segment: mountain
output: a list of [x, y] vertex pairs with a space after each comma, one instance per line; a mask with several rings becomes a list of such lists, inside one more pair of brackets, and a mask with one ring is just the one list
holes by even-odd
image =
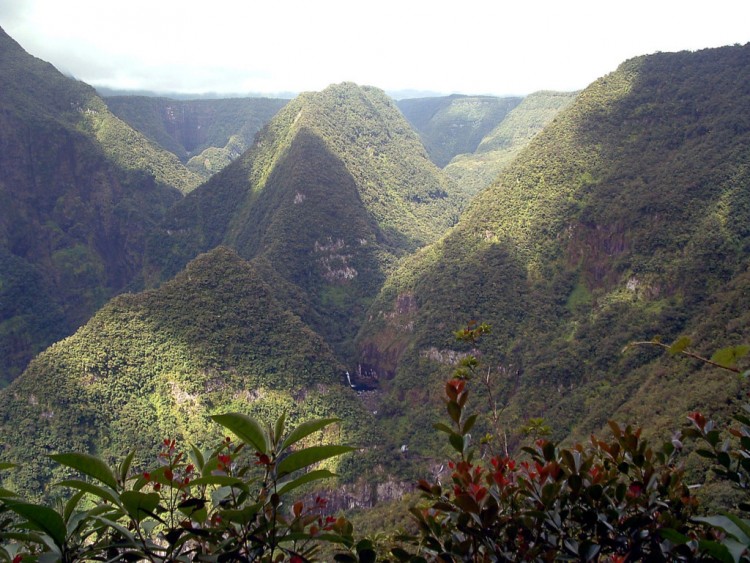
[[519, 97], [502, 98], [490, 96], [468, 96], [455, 94], [449, 96], [406, 99], [399, 100], [397, 104], [404, 116], [419, 133], [431, 159], [441, 168], [448, 164], [455, 155], [474, 152], [485, 137], [523, 100]]
[[198, 179], [173, 156], [154, 145], [111, 114], [91, 87], [63, 76], [54, 67], [29, 55], [0, 29], [0, 150], [0, 357], [0, 382], [7, 382], [21, 372], [32, 356], [50, 344], [73, 331], [110, 298], [140, 276], [146, 231], [160, 220], [167, 208], [198, 183]]
[[243, 153], [252, 144], [255, 134], [289, 101], [284, 99], [248, 98], [181, 100], [167, 98], [128, 95], [107, 97], [105, 102], [112, 113], [156, 144], [175, 155], [192, 171], [204, 178], [218, 171]]
[[456, 211], [463, 202], [462, 196], [430, 161], [418, 138], [391, 100], [379, 89], [343, 83], [320, 92], [303, 94], [285, 106], [262, 131], [251, 149], [178, 204], [170, 213], [160, 236], [150, 245], [149, 261], [155, 278], [168, 278], [193, 256], [221, 244], [235, 248], [242, 257], [267, 265], [268, 276], [275, 276], [277, 288], [296, 304], [296, 311], [344, 357], [352, 356], [351, 342], [369, 304], [397, 259], [434, 240], [456, 220]]
[[[379, 414], [393, 445], [407, 441], [428, 459], [436, 451], [432, 423], [440, 407], [441, 381], [468, 349], [452, 341], [451, 332], [473, 319], [490, 323], [494, 329], [480, 347], [501, 415], [499, 423], [513, 445], [522, 424], [531, 417], [545, 417], [557, 439], [583, 437], [602, 428], [608, 418], [647, 426], [648, 432], [666, 435], [681, 425], [686, 414], [697, 409], [721, 416], [732, 410], [744, 387], [736, 378], [695, 363], [666, 357], [657, 349], [641, 348], [621, 353], [626, 344], [661, 336], [666, 343], [690, 335], [698, 353], [709, 356], [717, 349], [749, 341], [747, 303], [750, 285], [750, 45], [633, 58], [587, 88], [506, 167], [496, 182], [476, 197], [458, 225], [442, 239], [405, 261], [386, 282], [359, 335], [360, 370], [380, 386], [383, 398]], [[474, 393], [478, 409], [489, 400], [478, 381]], [[482, 435], [487, 424], [478, 423], [475, 435]]]
[[569, 105], [575, 99], [577, 92], [565, 92], [539, 91], [526, 96], [517, 106], [513, 108], [497, 126], [484, 137], [474, 151], [467, 154], [457, 154], [444, 168], [444, 172], [467, 192], [475, 194], [491, 184], [498, 176], [504, 167], [512, 161], [534, 136], [550, 123], [560, 111]]
[[[265, 421], [275, 420], [283, 411], [293, 424], [312, 417], [338, 416], [348, 421], [339, 428], [335, 439], [362, 446], [370, 441], [368, 415], [342, 377], [344, 372], [328, 345], [274, 297], [274, 290], [254, 268], [231, 250], [221, 247], [194, 259], [184, 271], [158, 289], [115, 297], [73, 335], [51, 346], [36, 358], [22, 375], [0, 393], [0, 437], [6, 458], [23, 461], [9, 479], [15, 489], [39, 494], [48, 485], [54, 468], [46, 454], [52, 451], [94, 451], [108, 460], [121, 460], [131, 449], [137, 449], [135, 466], [152, 465], [163, 438], [177, 438], [185, 448], [188, 441], [201, 448], [214, 446], [222, 440], [221, 428], [209, 420], [209, 415], [221, 412], [244, 412]], [[348, 469], [342, 465], [339, 471], [346, 478]]]

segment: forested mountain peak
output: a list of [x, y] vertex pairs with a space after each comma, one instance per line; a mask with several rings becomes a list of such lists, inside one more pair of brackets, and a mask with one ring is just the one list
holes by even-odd
[[350, 425], [341, 430], [348, 440], [361, 443], [367, 433], [367, 418], [351, 389], [342, 382], [343, 370], [326, 343], [277, 300], [262, 275], [230, 249], [220, 247], [193, 260], [179, 275], [156, 290], [118, 296], [107, 304], [79, 331], [40, 354], [25, 372], [6, 389], [0, 410], [0, 435], [8, 456], [26, 460], [23, 468], [13, 474], [14, 483], [25, 490], [37, 492], [50, 477], [51, 460], [44, 455], [51, 450], [97, 451], [106, 458], [119, 459], [126, 451], [137, 447], [136, 464], [150, 463], [165, 435], [207, 447], [220, 440], [219, 429], [210, 423], [207, 415], [227, 411], [243, 412], [271, 420], [286, 412], [288, 420], [299, 421], [314, 415], [334, 415], [361, 421], [358, 426]]
[[[475, 403], [496, 415], [455, 420], [462, 434], [449, 431], [451, 445], [464, 456], [464, 435], [492, 433], [509, 452], [520, 442], [521, 426], [531, 418], [549, 425], [554, 441], [574, 440], [600, 430], [609, 417], [664, 435], [699, 408], [725, 415], [744, 392], [738, 379], [641, 348], [621, 353], [629, 342], [690, 336], [700, 354], [748, 341], [750, 278], [750, 45], [634, 58], [579, 93], [540, 92], [523, 100], [460, 96], [397, 105], [378, 88], [342, 83], [292, 99], [259, 131], [251, 147], [198, 187], [177, 157], [164, 159], [157, 143], [171, 143], [183, 160], [205, 154], [198, 140], [170, 132], [161, 116], [173, 101], [155, 100], [149, 141], [114, 116], [94, 91], [24, 53], [5, 33], [0, 35], [0, 141], [0, 360], [9, 380], [52, 341], [0, 395], [0, 437], [7, 459], [25, 461], [8, 481], [17, 488], [38, 492], [49, 484], [51, 462], [45, 454], [55, 450], [95, 451], [110, 462], [136, 447], [139, 465], [164, 437], [184, 437], [203, 445], [217, 437], [209, 415], [232, 410], [272, 421], [284, 411], [293, 423], [324, 415], [344, 418], [337, 438], [365, 448], [342, 463], [341, 474], [372, 492], [375, 480], [387, 480], [392, 494], [416, 474], [439, 476], [443, 453], [432, 426], [446, 390], [471, 386]], [[468, 355], [478, 355], [485, 380], [445, 386], [445, 378]], [[479, 342], [456, 343], [452, 331], [478, 320], [493, 327]], [[445, 140], [443, 157], [422, 144], [431, 126]], [[412, 123], [422, 123], [421, 137], [403, 116], [413, 110]], [[134, 139], [140, 150], [121, 149], [123, 139]], [[429, 159], [453, 158], [442, 171]]]
[[312, 303], [307, 319], [343, 354], [361, 321], [365, 304], [375, 294], [396, 259], [438, 237], [454, 220], [462, 198], [427, 156], [418, 138], [391, 100], [379, 89], [343, 83], [318, 92], [305, 93], [288, 103], [259, 134], [253, 147], [174, 208], [165, 224], [161, 240], [154, 243], [151, 261], [167, 277], [180, 269], [192, 255], [226, 243], [248, 259], [263, 259], [289, 286], [286, 291], [303, 291], [305, 303]]

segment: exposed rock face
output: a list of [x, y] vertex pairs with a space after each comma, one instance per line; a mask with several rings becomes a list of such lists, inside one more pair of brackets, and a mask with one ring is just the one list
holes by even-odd
[[465, 358], [470, 355], [479, 355], [479, 350], [473, 350], [470, 352], [461, 352], [449, 349], [443, 349], [439, 350], [433, 346], [429, 348], [421, 351], [420, 356], [441, 364], [453, 366], [457, 365]]
[[359, 378], [372, 380], [375, 384], [379, 379], [392, 379], [408, 340], [402, 336], [413, 333], [414, 327], [414, 320], [418, 311], [418, 306], [416, 298], [413, 293], [403, 293], [398, 295], [391, 310], [382, 313], [382, 318], [385, 322], [383, 329], [374, 336], [363, 341], [359, 346], [359, 361], [356, 374]]
[[570, 226], [566, 233], [569, 238], [567, 249], [568, 260], [571, 265], [580, 264], [581, 270], [590, 288], [601, 287], [609, 287], [617, 281], [611, 265], [614, 258], [627, 252], [630, 246], [628, 232], [625, 226], [621, 224], [605, 225], [589, 225], [577, 223]]
[[416, 490], [412, 484], [389, 479], [382, 482], [375, 483], [362, 480], [354, 484], [345, 484], [335, 489], [309, 495], [304, 500], [306, 505], [312, 505], [317, 495], [327, 499], [326, 511], [333, 513], [342, 510], [362, 509], [369, 508], [380, 502], [385, 502], [398, 499], [407, 493]]

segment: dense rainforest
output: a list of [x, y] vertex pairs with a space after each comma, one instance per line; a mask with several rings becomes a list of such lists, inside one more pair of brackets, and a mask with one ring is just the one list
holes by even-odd
[[[328, 495], [335, 509], [378, 507], [357, 517], [367, 530], [387, 522], [418, 479], [460, 481], [453, 504], [456, 524], [473, 506], [460, 501], [462, 486], [476, 499], [478, 480], [444, 461], [456, 455], [471, 465], [470, 450], [506, 452], [491, 463], [500, 482], [531, 433], [544, 439], [524, 454], [543, 465], [566, 456], [564, 446], [610, 430], [617, 442], [636, 449], [628, 423], [644, 427], [634, 440], [667, 440], [690, 413], [693, 437], [715, 443], [702, 411], [726, 422], [739, 408], [748, 389], [735, 373], [696, 359], [730, 346], [739, 362], [747, 342], [750, 283], [750, 45], [633, 58], [578, 93], [538, 92], [523, 98], [456, 96], [394, 101], [375, 87], [344, 83], [287, 99], [189, 100], [121, 96], [106, 98], [30, 55], [0, 30], [0, 158], [0, 378], [0, 437], [3, 460], [21, 464], [5, 472], [4, 486], [37, 499], [66, 497], [53, 483], [77, 469], [92, 477], [108, 475], [60, 452], [88, 452], [112, 467], [127, 457], [134, 471], [145, 471], [167, 438], [167, 456], [173, 456], [173, 439], [204, 452], [230, 430], [259, 456], [248, 468], [277, 468], [277, 452], [298, 459], [311, 447], [308, 462], [286, 463], [290, 474], [322, 461], [339, 479]], [[699, 454], [685, 454], [686, 477], [704, 485], [692, 499], [720, 509], [734, 504], [735, 494], [706, 472]], [[367, 559], [371, 544], [353, 544], [344, 520], [325, 523], [352, 557]], [[132, 502], [152, 503], [140, 481], [138, 490], [117, 492], [123, 518], [142, 518]], [[306, 428], [298, 452], [288, 453], [279, 437], [285, 425]], [[476, 371], [471, 388], [477, 418], [463, 415], [467, 369]], [[299, 491], [312, 497], [324, 490], [314, 467]], [[688, 514], [668, 541], [688, 547]], [[242, 498], [227, 518], [260, 513]], [[445, 404], [457, 429], [437, 433]], [[606, 468], [600, 443], [589, 454], [591, 467]], [[238, 482], [211, 478], [209, 464], [203, 485], [239, 487]], [[249, 420], [277, 421], [277, 428], [247, 431]], [[668, 495], [681, 492], [682, 474], [671, 473]], [[443, 542], [425, 515], [416, 527]], [[638, 545], [642, 553], [672, 553], [660, 544]], [[445, 510], [442, 491], [419, 484]], [[300, 507], [292, 519], [313, 535]], [[658, 345], [680, 341], [672, 359]], [[567, 554], [590, 552], [581, 538]], [[391, 556], [411, 561], [405, 544]], [[28, 519], [23, 507], [7, 500], [9, 509]], [[209, 458], [231, 473], [216, 449]], [[289, 558], [316, 555], [302, 550], [285, 552]], [[102, 499], [111, 493], [75, 486]], [[519, 550], [510, 536], [501, 549]], [[345, 442], [351, 449], [324, 449]]]

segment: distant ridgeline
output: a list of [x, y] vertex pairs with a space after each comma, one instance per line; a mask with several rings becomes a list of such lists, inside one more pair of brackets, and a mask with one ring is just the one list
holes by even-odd
[[[29, 55], [1, 30], [0, 76], [6, 86], [0, 96], [3, 146], [0, 192], [3, 203], [0, 218], [0, 387], [21, 373], [31, 358], [49, 344], [73, 332], [113, 295], [167, 279], [199, 253], [222, 243], [238, 248], [246, 257], [273, 256], [271, 271], [299, 313], [334, 339], [334, 347], [351, 360], [355, 354], [351, 342], [365, 310], [395, 259], [434, 239], [456, 220], [476, 189], [468, 180], [452, 184], [427, 161], [416, 135], [381, 92], [367, 88], [367, 100], [348, 95], [361, 89], [353, 85], [338, 86], [338, 93], [305, 94], [294, 102], [295, 109], [267, 130], [242, 162], [255, 170], [247, 202], [224, 198], [226, 189], [245, 189], [251, 177], [237, 171], [226, 176], [231, 186], [210, 185], [195, 201], [212, 200], [205, 192], [216, 191], [221, 213], [204, 227], [200, 218], [187, 228], [174, 218], [186, 215], [195, 203], [180, 205], [162, 225], [166, 210], [212, 174], [239, 156], [266, 122], [288, 101], [279, 99], [178, 100], [140, 96], [118, 96], [100, 99], [91, 87], [63, 76], [50, 65]], [[307, 233], [323, 268], [329, 288], [322, 290], [315, 276], [304, 274], [305, 260], [297, 261], [283, 236], [268, 245], [278, 232], [276, 199], [286, 188], [264, 190], [266, 182], [304, 184], [303, 167], [316, 168], [305, 173], [342, 198], [351, 200], [325, 211], [336, 229]], [[434, 118], [430, 130], [435, 136], [466, 122], [464, 140], [450, 150], [473, 150], [481, 133], [496, 126], [511, 102], [482, 96], [476, 104], [451, 97], [437, 99], [451, 118]], [[305, 125], [295, 145], [294, 160], [302, 159], [291, 179], [289, 159], [282, 155]], [[337, 186], [347, 174], [356, 186], [338, 193]], [[310, 117], [296, 125], [289, 122], [305, 106]], [[264, 222], [241, 225], [252, 207], [253, 219], [264, 214]], [[176, 237], [199, 231], [197, 239], [173, 244]], [[337, 252], [341, 241], [358, 249], [355, 254]], [[325, 138], [325, 149], [316, 154], [313, 137]], [[426, 99], [413, 101], [412, 108], [436, 103]], [[341, 160], [345, 173], [337, 162], [323, 171], [329, 158]], [[274, 252], [286, 255], [286, 271]], [[306, 197], [305, 190], [294, 190], [294, 199]], [[356, 262], [355, 266], [337, 264], [343, 260]], [[314, 122], [317, 134], [307, 134]], [[310, 201], [298, 208], [307, 212]]]
[[[468, 350], [453, 343], [450, 331], [474, 318], [491, 324], [494, 332], [483, 340], [482, 351], [502, 413], [500, 422], [512, 446], [523, 423], [531, 417], [544, 417], [558, 438], [574, 437], [600, 430], [609, 416], [626, 423], [644, 424], [651, 433], [673, 432], [693, 409], [723, 414], [748, 387], [725, 373], [644, 350], [620, 353], [628, 342], [661, 336], [667, 341], [689, 334], [702, 354], [750, 340], [750, 271], [750, 45], [634, 58], [587, 88], [507, 166], [495, 183], [477, 196], [449, 235], [408, 259], [388, 278], [357, 338], [362, 373], [376, 379], [383, 392], [382, 424], [393, 445], [409, 442], [412, 453], [429, 457], [435, 445], [432, 425], [445, 375]], [[474, 433], [480, 437], [485, 429], [480, 423]]]
[[456, 154], [444, 168], [444, 172], [467, 193], [472, 196], [491, 184], [501, 172], [539, 132], [553, 120], [557, 114], [574, 100], [577, 94], [573, 92], [560, 92], [542, 91], [528, 95], [517, 105], [488, 133], [474, 149], [463, 154]]
[[[104, 102], [90, 86], [63, 76], [51, 65], [31, 56], [0, 29], [0, 148], [0, 383], [1, 387], [21, 373], [33, 356], [55, 341], [72, 333], [113, 295], [143, 286], [143, 260], [148, 232], [156, 228], [168, 208], [203, 181], [210, 170], [219, 169], [245, 149], [256, 132], [287, 100], [209, 100], [193, 102], [142, 98], [116, 98]], [[122, 121], [110, 111], [109, 104], [123, 117]]]
[[397, 105], [407, 119], [419, 133], [432, 160], [441, 168], [447, 165], [452, 158], [460, 154], [473, 153], [489, 133], [507, 117], [509, 113], [523, 100], [519, 97], [502, 98], [491, 96], [474, 96], [453, 95], [445, 97], [437, 97], [398, 100]]
[[203, 179], [220, 170], [250, 147], [256, 134], [288, 100], [261, 98], [206, 99], [198, 100], [177, 100], [166, 98], [139, 96], [114, 96], [105, 98], [108, 107], [115, 115], [143, 134], [150, 140], [177, 156], [190, 170], [200, 175]]

